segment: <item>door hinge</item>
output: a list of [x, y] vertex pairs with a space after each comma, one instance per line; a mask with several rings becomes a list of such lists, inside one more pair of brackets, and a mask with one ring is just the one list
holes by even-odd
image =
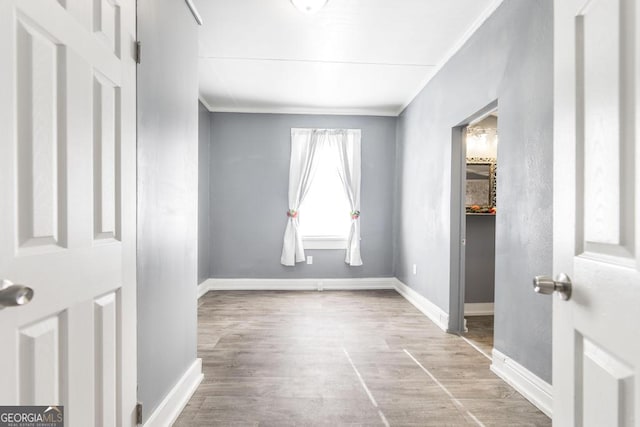
[[140, 41], [136, 41], [135, 44], [135, 60], [137, 64], [140, 64], [141, 60], [141, 43]]
[[140, 403], [138, 402], [136, 406], [136, 421], [137, 425], [142, 425], [142, 403]]

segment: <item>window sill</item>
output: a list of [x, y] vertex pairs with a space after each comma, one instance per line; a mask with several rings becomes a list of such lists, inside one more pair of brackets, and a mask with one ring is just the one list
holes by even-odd
[[326, 237], [307, 236], [303, 237], [303, 243], [304, 249], [347, 249], [347, 238], [343, 237]]

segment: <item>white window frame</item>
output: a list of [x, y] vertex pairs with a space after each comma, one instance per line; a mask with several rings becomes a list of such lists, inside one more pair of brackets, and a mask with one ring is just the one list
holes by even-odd
[[348, 240], [346, 237], [336, 236], [303, 236], [302, 238], [305, 249], [321, 250], [340, 249], [346, 249]]

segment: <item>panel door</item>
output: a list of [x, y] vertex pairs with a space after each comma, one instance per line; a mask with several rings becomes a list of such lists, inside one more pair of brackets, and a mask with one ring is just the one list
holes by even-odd
[[554, 219], [554, 273], [568, 273], [574, 284], [571, 300], [553, 299], [553, 344], [554, 426], [640, 426], [640, 281], [638, 247], [639, 235], [640, 182], [637, 167], [639, 158], [638, 135], [638, 109], [639, 45], [638, 40], [639, 6], [636, 0], [564, 0], [555, 2]]
[[135, 42], [135, 0], [0, 0], [0, 217], [0, 278], [31, 287], [36, 293], [28, 305], [0, 308], [0, 405], [65, 405], [66, 426], [133, 425], [136, 399], [135, 276], [135, 160], [136, 131], [134, 46]]

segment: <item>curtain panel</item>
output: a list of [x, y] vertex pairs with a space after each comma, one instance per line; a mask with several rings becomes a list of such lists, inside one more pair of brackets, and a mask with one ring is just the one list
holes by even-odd
[[357, 129], [343, 131], [336, 137], [336, 153], [339, 155], [338, 170], [343, 186], [351, 207], [351, 224], [349, 236], [347, 242], [345, 262], [352, 266], [359, 266], [363, 264], [360, 251], [360, 199], [361, 177], [361, 131]]
[[281, 263], [287, 266], [294, 266], [296, 262], [300, 262], [305, 260], [302, 237], [299, 231], [298, 210], [311, 185], [317, 164], [315, 160], [320, 136], [320, 132], [310, 129], [291, 129], [291, 154], [289, 176], [288, 203], [288, 219], [284, 235]]

